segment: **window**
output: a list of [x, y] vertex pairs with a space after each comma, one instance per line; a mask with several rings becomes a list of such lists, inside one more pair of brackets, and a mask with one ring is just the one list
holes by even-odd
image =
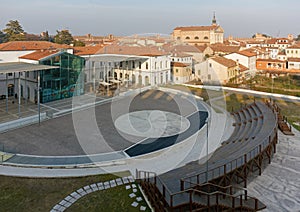
[[180, 37], [177, 37], [177, 40], [180, 40]]
[[208, 80], [211, 80], [211, 76], [212, 75], [208, 74]]
[[33, 72], [34, 76], [33, 76], [35, 80], [37, 77], [37, 71], [35, 71]]
[[12, 73], [8, 73], [8, 76], [12, 76], [13, 74]]
[[124, 67], [123, 66], [123, 62], [120, 62], [120, 68]]
[[178, 73], [178, 69], [174, 70], [177, 72], [175, 73]]
[[146, 62], [146, 68], [148, 71], [149, 66], [148, 68], [148, 62]]
[[189, 40], [191, 38], [188, 36], [184, 39]]
[[208, 37], [206, 36], [205, 35], [204, 40], [208, 40]]
[[209, 65], [210, 69], [212, 66], [212, 64], [210, 62]]
[[29, 71], [26, 72], [26, 77], [29, 78]]
[[132, 61], [132, 66], [133, 70], [135, 67], [135, 63], [136, 62]]
[[142, 64], [139, 60], [139, 69], [141, 69], [141, 66]]
[[199, 37], [197, 36], [196, 35], [195, 40], [199, 40]]
[[294, 66], [294, 63], [291, 63], [288, 65], [293, 66]]

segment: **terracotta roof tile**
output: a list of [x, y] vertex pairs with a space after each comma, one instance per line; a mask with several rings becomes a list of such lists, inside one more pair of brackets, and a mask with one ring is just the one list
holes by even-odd
[[19, 51], [32, 50], [51, 49], [63, 49], [72, 48], [68, 45], [63, 45], [45, 41], [11, 41], [13, 42], [9, 42], [0, 44], [0, 51]]
[[258, 59], [255, 61], [260, 62], [272, 62], [285, 63], [285, 61], [277, 59]]
[[57, 50], [39, 50], [37, 51], [36, 51], [32, 53], [24, 55], [18, 58], [20, 58], [20, 59], [37, 60], [37, 61], [49, 56], [57, 53], [61, 51]]
[[240, 50], [240, 46], [232, 46], [220, 44], [215, 44], [210, 46], [214, 52], [230, 53], [238, 52]]
[[117, 43], [115, 44], [114, 44], [106, 46], [99, 50], [99, 54], [115, 54], [128, 55], [147, 56], [157, 56], [166, 55], [170, 54], [155, 46], [128, 46], [118, 45]]
[[188, 67], [188, 65], [183, 63], [177, 62], [171, 62], [171, 65], [174, 67]]
[[211, 58], [211, 59], [220, 64], [229, 68], [237, 66], [237, 63], [233, 60], [222, 57], [215, 57]]
[[238, 53], [247, 57], [252, 57], [257, 55], [258, 54], [252, 51], [247, 49], [248, 50], [239, 51]]
[[300, 58], [288, 58], [288, 62], [300, 62]]
[[189, 31], [208, 31], [217, 29], [220, 26], [187, 26], [185, 27], [177, 27], [173, 30]]
[[77, 55], [93, 55], [98, 53], [104, 46], [105, 45], [96, 45], [94, 46], [77, 47], [74, 47], [74, 54]]

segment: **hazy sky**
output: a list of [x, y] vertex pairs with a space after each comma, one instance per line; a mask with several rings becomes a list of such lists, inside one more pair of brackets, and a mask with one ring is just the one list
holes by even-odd
[[211, 22], [213, 11], [216, 11], [217, 21], [225, 29], [225, 36], [232, 35], [236, 37], [250, 37], [256, 32], [265, 33], [274, 36], [285, 36], [289, 33], [296, 35], [300, 34], [300, 1], [298, 0], [186, 0], [105, 0], [39, 0], [0, 0], [0, 30], [4, 29], [6, 24], [10, 20], [19, 20], [25, 31], [29, 33], [39, 33], [42, 31], [48, 30], [50, 34], [55, 34], [57, 29], [60, 30], [66, 28], [70, 30], [73, 35], [84, 35], [88, 33], [95, 35], [106, 35], [110, 34], [119, 35], [128, 35], [148, 33], [153, 33], [170, 34], [175, 26], [209, 25]]

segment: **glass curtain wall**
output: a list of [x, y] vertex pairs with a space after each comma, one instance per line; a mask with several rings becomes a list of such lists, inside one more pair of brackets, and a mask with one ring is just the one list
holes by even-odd
[[40, 60], [40, 64], [47, 65], [55, 66], [59, 66], [59, 68], [41, 71], [40, 73], [41, 87], [41, 102], [44, 103], [61, 99], [68, 98], [73, 96], [80, 95], [84, 94], [84, 76], [83, 71], [85, 63], [85, 59], [81, 57], [67, 53], [68, 52], [62, 52], [59, 54], [41, 61]]

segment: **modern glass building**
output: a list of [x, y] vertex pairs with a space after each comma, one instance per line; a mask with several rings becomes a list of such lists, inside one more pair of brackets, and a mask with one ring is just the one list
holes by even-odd
[[60, 68], [55, 68], [53, 69], [40, 71], [40, 75], [41, 91], [40, 95], [41, 97], [41, 103], [44, 103], [56, 100], [67, 98], [78, 95], [84, 94], [84, 73], [85, 59], [79, 56], [74, 55], [63, 51], [58, 52], [58, 53], [46, 58], [39, 61], [40, 64], [45, 65], [53, 66], [57, 66]]

